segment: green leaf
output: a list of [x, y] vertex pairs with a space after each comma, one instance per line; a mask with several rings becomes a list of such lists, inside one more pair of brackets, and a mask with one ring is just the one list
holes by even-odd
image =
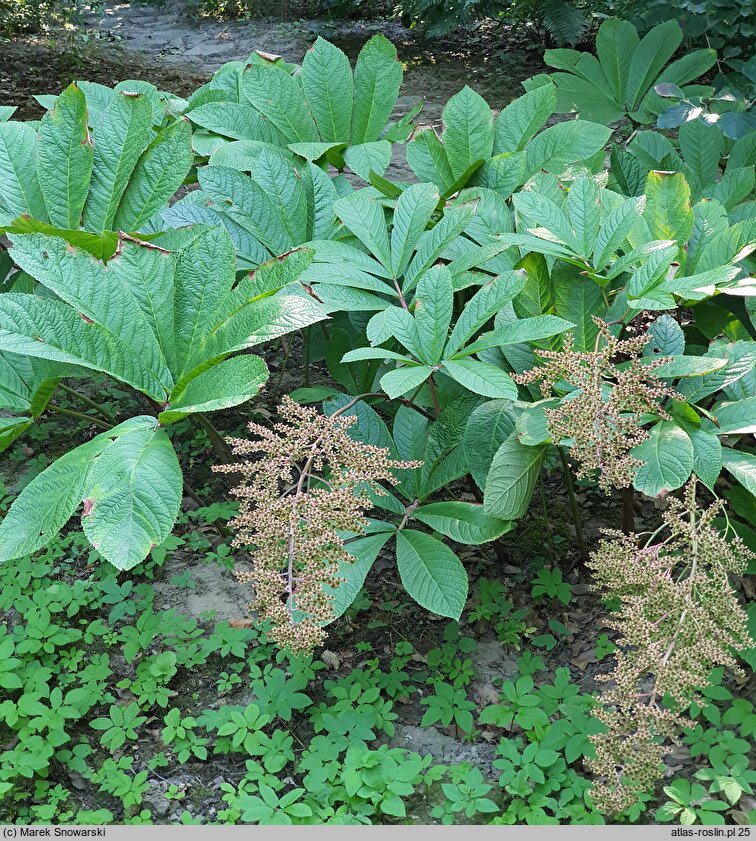
[[355, 560], [351, 563], [340, 562], [338, 577], [344, 579], [337, 588], [323, 587], [327, 594], [333, 596], [334, 619], [339, 618], [348, 609], [361, 589], [370, 570], [381, 550], [393, 533], [393, 529], [387, 526], [387, 531], [350, 540], [345, 545], [345, 549]]
[[98, 324], [87, 322], [66, 304], [59, 300], [26, 294], [8, 293], [0, 296], [0, 349], [30, 356], [78, 365], [107, 373], [147, 394], [162, 403], [166, 397], [166, 388], [144, 366], [132, 348]]
[[464, 348], [458, 355], [477, 353], [482, 350], [494, 347], [536, 341], [554, 336], [576, 327], [574, 323], [556, 316], [545, 315], [529, 318], [519, 319], [511, 322], [490, 332], [482, 334], [478, 340]]
[[526, 148], [527, 144], [544, 125], [556, 107], [556, 87], [550, 82], [537, 88], [514, 100], [502, 110], [496, 120], [495, 127], [494, 156], [503, 153], [520, 151]]
[[700, 119], [686, 121], [680, 126], [678, 136], [681, 154], [686, 164], [696, 176], [701, 186], [705, 186], [717, 180], [720, 159], [724, 153], [724, 142], [722, 133], [716, 125], [708, 124]]
[[[394, 457], [395, 449], [391, 435], [384, 421], [371, 406], [360, 400], [345, 412], [341, 413], [346, 417], [357, 417], [357, 422], [348, 429], [349, 436], [353, 439], [373, 446], [387, 449]], [[337, 395], [323, 404], [323, 411], [329, 417], [336, 411], [343, 408], [352, 399], [347, 395]]]
[[527, 172], [531, 175], [542, 169], [560, 175], [570, 164], [587, 159], [602, 149], [611, 135], [611, 129], [599, 124], [581, 120], [571, 120], [553, 125], [534, 137], [527, 146]]
[[419, 346], [422, 353], [422, 361], [434, 365], [439, 362], [446, 344], [453, 311], [454, 292], [451, 274], [447, 266], [436, 266], [427, 271], [419, 280], [415, 296], [414, 311]]
[[608, 265], [612, 257], [619, 249], [642, 216], [646, 203], [646, 196], [630, 198], [610, 211], [603, 222], [596, 240], [594, 251], [594, 264], [597, 269], [601, 270]]
[[[132, 262], [120, 254], [112, 258], [106, 266], [90, 254], [70, 247], [63, 239], [34, 234], [12, 237], [14, 260], [40, 282], [72, 307], [75, 313], [108, 331], [114, 338], [130, 348], [140, 364], [168, 391], [174, 383], [157, 339], [145, 315], [132, 295], [132, 289], [136, 279], [132, 272]], [[124, 243], [122, 253], [144, 248], [133, 243]], [[158, 278], [152, 278], [154, 285]]]
[[593, 253], [601, 219], [601, 213], [599, 199], [599, 192], [595, 182], [590, 178], [583, 176], [574, 181], [569, 191], [566, 204], [577, 247], [577, 253], [588, 260]]
[[722, 405], [715, 409], [718, 425], [718, 434], [753, 434], [756, 430], [756, 397], [751, 397]]
[[485, 488], [487, 474], [494, 456], [498, 449], [514, 430], [517, 414], [510, 400], [493, 400], [484, 403], [473, 411], [465, 427], [462, 444], [465, 460], [474, 479], [479, 488]]
[[646, 202], [644, 213], [652, 238], [662, 240], [676, 240], [681, 248], [687, 241], [693, 231], [693, 214], [690, 198], [690, 189], [682, 173], [676, 173], [651, 171], [648, 176], [645, 189]]
[[656, 26], [645, 35], [635, 49], [628, 71], [626, 94], [626, 106], [630, 111], [635, 110], [667, 62], [676, 51], [682, 39], [682, 31], [676, 20], [669, 20]]
[[354, 235], [361, 241], [386, 269], [390, 270], [391, 264], [391, 254], [384, 213], [381, 205], [367, 197], [363, 192], [355, 192], [349, 196], [341, 199], [335, 203], [334, 210], [339, 218]]
[[391, 238], [391, 269], [395, 277], [401, 276], [408, 265], [420, 237], [426, 228], [439, 200], [439, 191], [431, 184], [415, 184], [404, 190], [397, 200], [393, 216]]
[[513, 432], [501, 445], [495, 454], [486, 480], [484, 498], [484, 511], [492, 516], [514, 521], [525, 513], [534, 490], [546, 448], [543, 446], [531, 447], [523, 445]]
[[[308, 326], [325, 318], [327, 313], [311, 297], [300, 295], [286, 295], [281, 293], [273, 297], [268, 297], [258, 300], [252, 298], [219, 320], [194, 360], [196, 366], [209, 360], [261, 344], [288, 333]], [[195, 365], [190, 365], [186, 370], [191, 370]]]
[[206, 228], [185, 248], [180, 252], [176, 266], [174, 304], [174, 313], [176, 337], [176, 369], [182, 373], [190, 372], [195, 366], [191, 360], [199, 361], [198, 349], [205, 338], [217, 322], [218, 307], [230, 291], [235, 275], [235, 254], [230, 238], [223, 227]]
[[173, 423], [191, 413], [216, 411], [241, 404], [256, 396], [268, 379], [268, 368], [261, 358], [251, 355], [241, 355], [221, 362], [205, 370], [186, 382], [185, 386], [173, 392], [168, 408], [159, 414], [158, 419], [163, 424]]
[[443, 370], [459, 383], [472, 392], [487, 397], [517, 400], [517, 387], [511, 377], [506, 372], [492, 364], [468, 358], [450, 360], [444, 360], [442, 364]]
[[635, 488], [649, 496], [655, 497], [664, 491], [674, 490], [682, 486], [688, 478], [693, 468], [693, 445], [689, 436], [676, 423], [669, 421], [662, 421], [651, 429], [647, 439], [631, 450], [632, 455], [645, 463], [638, 470], [633, 482]]
[[466, 304], [453, 328], [444, 352], [445, 358], [453, 357], [465, 343], [501, 309], [521, 292], [526, 283], [522, 273], [503, 273], [478, 290]]
[[152, 104], [145, 94], [121, 91], [114, 95], [92, 132], [94, 145], [94, 155], [90, 190], [84, 207], [83, 220], [85, 228], [98, 232], [112, 229], [118, 206], [137, 162], [149, 143], [151, 134]]
[[624, 103], [628, 79], [633, 56], [639, 40], [635, 27], [629, 22], [614, 18], [604, 21], [599, 28], [596, 38], [596, 51], [604, 74], [612, 90], [614, 98], [617, 103]]
[[423, 607], [436, 614], [459, 620], [467, 598], [468, 586], [467, 575], [458, 557], [444, 544], [427, 534], [407, 529], [397, 532], [397, 563], [402, 583], [409, 595]]
[[678, 356], [683, 354], [685, 349], [685, 338], [682, 328], [672, 316], [664, 314], [658, 317], [650, 326], [648, 332], [652, 338], [644, 347], [643, 356]]
[[354, 72], [354, 103], [352, 115], [351, 136], [352, 143], [364, 143], [378, 139], [396, 103], [403, 76], [402, 66], [397, 57], [396, 49], [390, 41], [381, 34], [372, 36], [359, 53]]
[[[11, 224], [2, 229], [7, 234], [40, 233], [60, 238], [75, 248], [79, 248], [91, 254], [101, 261], [109, 260], [115, 253], [119, 244], [119, 239], [117, 233], [110, 231], [106, 231], [101, 234], [96, 234], [80, 230], [70, 230], [58, 228], [25, 215], [15, 219]], [[30, 291], [28, 290], [13, 290], [17, 291]]]
[[465, 207], [450, 207], [434, 227], [424, 232], [420, 237], [415, 255], [405, 273], [403, 288], [405, 294], [410, 291], [421, 274], [425, 271], [444, 253], [447, 248], [462, 232], [469, 224], [473, 217], [472, 209]]
[[700, 376], [715, 372], [727, 366], [727, 360], [708, 356], [678, 356], [671, 357], [669, 361], [659, 366], [654, 372], [656, 376], [672, 379]]
[[182, 184], [190, 169], [193, 161], [190, 124], [184, 119], [179, 119], [161, 130], [140, 157], [132, 173], [115, 217], [115, 228], [124, 231], [138, 231], [156, 215], [157, 211], [165, 205]]
[[714, 491], [714, 486], [722, 471], [722, 447], [717, 435], [692, 424], [685, 424], [683, 427], [690, 438], [693, 448], [693, 456], [692, 471], [710, 490]]
[[475, 164], [491, 157], [494, 138], [493, 116], [490, 107], [480, 95], [466, 85], [460, 92], [449, 99], [444, 108], [442, 116], [445, 128], [443, 137], [446, 154], [454, 179], [459, 178]]
[[[242, 97], [247, 101], [283, 135], [287, 143], [304, 142], [316, 142], [320, 139], [314, 122], [307, 105], [302, 88], [298, 80], [287, 73], [275, 68], [259, 65], [250, 68], [245, 75], [242, 90]], [[338, 138], [343, 141], [348, 138]]]
[[433, 129], [419, 131], [406, 147], [406, 153], [407, 163], [420, 181], [433, 183], [440, 191], [445, 192], [454, 185], [455, 179], [444, 147]]
[[87, 126], [87, 112], [85, 96], [74, 82], [57, 97], [54, 108], [43, 116], [40, 124], [37, 156], [38, 162], [38, 176], [50, 222], [60, 228], [76, 230], [80, 227], [83, 208], [89, 191], [93, 165], [93, 147]]
[[391, 399], [397, 398], [418, 387], [433, 373], [434, 369], [429, 366], [419, 365], [415, 366], [405, 365], [390, 371], [382, 376], [380, 382], [382, 388]]
[[145, 558], [154, 547], [159, 545], [169, 536], [179, 510], [183, 488], [183, 479], [177, 458], [167, 434], [154, 423], [151, 429], [133, 431], [120, 437], [105, 450], [91, 468], [86, 480], [85, 513], [82, 518], [84, 532], [91, 543], [107, 560], [119, 569], [130, 569]]
[[301, 79], [308, 106], [317, 126], [321, 138], [325, 141], [349, 141], [351, 131], [353, 100], [353, 86], [352, 71], [347, 57], [339, 48], [319, 36], [302, 61]]
[[365, 181], [369, 181], [371, 172], [381, 176], [386, 170], [391, 160], [391, 144], [385, 139], [351, 146], [344, 151], [344, 160], [350, 169]]
[[56, 460], [25, 487], [14, 501], [0, 526], [0, 562], [32, 554], [47, 545], [67, 522], [81, 502], [89, 466], [109, 443], [106, 439], [97, 438], [68, 452]]
[[603, 316], [605, 312], [600, 286], [589, 278], [582, 277], [578, 269], [564, 265], [556, 267], [553, 276], [556, 299], [555, 310], [559, 316], [575, 324], [572, 331], [575, 350], [587, 352], [593, 351], [598, 329], [591, 316]]
[[416, 509], [412, 516], [458, 543], [477, 545], [492, 541], [512, 528], [512, 522], [492, 517], [484, 512], [482, 505], [458, 501], [425, 504]]
[[47, 221], [46, 209], [37, 177], [37, 137], [31, 123], [9, 122], [0, 122], [0, 212], [6, 210], [11, 219], [25, 213], [43, 221]]
[[[263, 117], [259, 112], [245, 104], [233, 102], [211, 102], [191, 109], [186, 115], [194, 124], [230, 139], [271, 143], [275, 145], [285, 145], [287, 138], [270, 120]], [[215, 148], [219, 148], [224, 142], [217, 138], [221, 142], [215, 143]]]
[[745, 452], [741, 452], [728, 448], [723, 448], [722, 453], [723, 466], [754, 496], [756, 496], [756, 456]]

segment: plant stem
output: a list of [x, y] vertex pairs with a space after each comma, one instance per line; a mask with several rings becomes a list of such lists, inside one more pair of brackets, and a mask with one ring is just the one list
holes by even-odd
[[571, 472], [567, 458], [562, 447], [557, 447], [561, 460], [566, 483], [572, 516], [576, 534], [576, 538], [580, 555], [583, 562], [587, 561], [588, 555], [584, 539], [581, 520], [579, 510], [575, 496], [573, 482]]
[[291, 346], [282, 336], [281, 340], [281, 344], [284, 350], [284, 356], [280, 371], [276, 383], [275, 388], [276, 394], [280, 389], [281, 385], [288, 363], [291, 351]]
[[58, 386], [61, 390], [89, 406], [96, 411], [111, 424], [115, 425], [117, 421], [104, 407], [87, 397], [85, 395], [61, 382]]
[[311, 347], [311, 342], [310, 327], [303, 329], [304, 349], [303, 357], [304, 375], [304, 387], [310, 387], [310, 369]]
[[55, 413], [85, 421], [90, 424], [97, 426], [105, 430], [109, 430], [113, 428], [114, 425], [105, 422], [86, 414], [64, 408], [48, 402], [47, 410]]
[[543, 509], [544, 519], [551, 559], [553, 563], [556, 558], [556, 552], [550, 520], [548, 514], [543, 475], [539, 475], [539, 479], [540, 495]]
[[435, 384], [433, 380], [433, 376], [431, 375], [428, 380], [429, 388], [437, 418], [441, 414], [441, 410], [437, 395]]
[[622, 490], [623, 512], [623, 530], [625, 534], [630, 535], [635, 532], [634, 507], [634, 492], [632, 487], [627, 487]]
[[233, 459], [233, 455], [230, 448], [226, 443], [220, 433], [204, 414], [198, 413], [191, 416], [195, 421], [207, 434], [212, 447], [216, 454], [225, 463], [230, 463]]

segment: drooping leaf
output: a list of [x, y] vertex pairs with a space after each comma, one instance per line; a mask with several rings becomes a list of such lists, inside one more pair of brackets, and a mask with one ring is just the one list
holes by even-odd
[[492, 400], [484, 403], [473, 411], [465, 427], [462, 445], [466, 462], [476, 483], [481, 490], [485, 488], [487, 474], [495, 454], [504, 442], [514, 430], [517, 413], [511, 401], [507, 400]]
[[533, 493], [545, 450], [544, 446], [531, 447], [523, 445], [513, 432], [501, 445], [494, 455], [486, 480], [484, 498], [484, 511], [492, 516], [508, 520], [515, 520], [525, 513]]
[[6, 561], [31, 554], [48, 544], [66, 523], [82, 500], [89, 465], [103, 450], [108, 444], [107, 440], [96, 439], [67, 452], [31, 481], [14, 501], [0, 526], [0, 561]]
[[413, 517], [455, 541], [464, 544], [478, 545], [495, 539], [511, 529], [511, 522], [492, 517], [485, 513], [482, 505], [458, 501], [426, 503], [414, 511]]
[[683, 485], [690, 475], [693, 468], [693, 447], [690, 437], [678, 425], [671, 421], [662, 421], [651, 429], [648, 439], [632, 449], [632, 455], [643, 461], [643, 466], [639, 468], [633, 481], [634, 487], [649, 496], [657, 496], [663, 491], [675, 490]]
[[439, 615], [459, 620], [467, 598], [468, 586], [467, 575], [458, 557], [444, 544], [427, 534], [408, 529], [397, 532], [397, 563], [402, 583], [409, 595], [423, 607]]
[[91, 543], [107, 560], [119, 569], [130, 569], [145, 558], [152, 548], [161, 544], [170, 534], [179, 510], [183, 489], [183, 479], [176, 454], [166, 433], [153, 422], [152, 428], [134, 431], [120, 437], [104, 450], [86, 476], [85, 512], [82, 518], [84, 532]]
[[381, 532], [354, 539], [346, 543], [345, 547], [347, 551], [354, 559], [352, 563], [340, 563], [337, 575], [344, 580], [336, 588], [324, 587], [327, 594], [333, 596], [334, 619], [340, 618], [354, 601], [379, 553], [392, 534], [391, 530]]

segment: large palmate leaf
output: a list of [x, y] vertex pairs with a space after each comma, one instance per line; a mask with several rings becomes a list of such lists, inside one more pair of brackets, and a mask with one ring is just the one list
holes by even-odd
[[561, 123], [541, 131], [553, 108], [554, 88], [549, 84], [529, 92], [509, 105], [498, 118], [494, 128], [491, 109], [482, 97], [467, 87], [450, 99], [443, 111], [444, 130], [440, 139], [432, 128], [417, 133], [407, 146], [407, 162], [421, 181], [429, 181], [437, 186], [444, 197], [449, 196], [469, 184], [490, 188], [506, 198], [535, 173], [543, 169], [559, 175], [571, 165], [590, 158], [602, 149], [611, 134], [610, 128], [579, 120]]
[[[157, 90], [136, 82], [119, 84], [115, 89], [103, 88], [106, 95], [97, 100], [90, 86], [73, 84], [50, 103], [52, 109], [44, 115], [36, 130], [31, 123], [0, 122], [0, 226], [6, 227], [23, 214], [40, 224], [49, 223], [63, 238], [84, 247], [76, 238], [80, 228], [113, 239], [113, 229], [146, 232], [160, 210], [181, 186], [192, 164], [191, 131], [187, 120], [171, 118], [156, 134], [155, 127], [163, 122], [163, 106], [158, 102], [159, 117], [155, 119]], [[99, 105], [93, 118], [93, 101]]]
[[382, 175], [388, 165], [391, 143], [406, 140], [411, 130], [411, 119], [419, 108], [394, 125], [389, 122], [401, 85], [403, 71], [394, 47], [383, 35], [375, 35], [362, 47], [353, 73], [346, 55], [336, 46], [319, 37], [305, 56], [298, 76], [292, 75], [297, 66], [253, 54], [246, 68], [240, 62], [231, 62], [220, 69], [212, 81], [198, 91], [190, 100], [187, 117], [203, 129], [202, 136], [195, 136], [195, 148], [202, 156], [217, 151], [216, 164], [230, 165], [234, 154], [222, 152], [227, 141], [269, 144], [283, 148], [308, 161], [329, 162], [340, 169], [347, 166], [366, 181], [374, 171]]
[[677, 21], [669, 20], [654, 27], [641, 39], [631, 23], [615, 19], [607, 19], [600, 25], [596, 38], [596, 55], [569, 49], [546, 50], [544, 57], [545, 63], [558, 70], [549, 77], [557, 88], [557, 110], [561, 112], [576, 111], [582, 116], [601, 123], [613, 123], [628, 115], [638, 122], [649, 122], [665, 108], [664, 102], [654, 91], [654, 86], [663, 83], [685, 85], [708, 71], [716, 61], [715, 50], [696, 50], [667, 65], [682, 40], [682, 32]]
[[[164, 408], [159, 417], [136, 418], [96, 438], [108, 447], [72, 451], [37, 478], [35, 488], [60, 500], [47, 515], [28, 513], [39, 501], [33, 489], [18, 497], [1, 529], [19, 531], [7, 551], [25, 553], [45, 545], [84, 499], [84, 531], [106, 560], [125, 570], [135, 565], [170, 534], [182, 495], [182, 479], [176, 455], [162, 426], [194, 413], [219, 410], [251, 399], [268, 378], [264, 361], [249, 355], [227, 358], [233, 353], [323, 318], [325, 313], [310, 296], [294, 293], [292, 285], [311, 255], [300, 251], [266, 265], [234, 286], [236, 266], [231, 241], [223, 228], [194, 230], [175, 254], [131, 238], [120, 240], [118, 252], [105, 263], [55, 237], [36, 233], [12, 235], [14, 260], [50, 292], [45, 296], [15, 292], [0, 295], [0, 350], [30, 357], [32, 362], [9, 364], [0, 373], [0, 405], [35, 417], [42, 411], [60, 376], [81, 377], [87, 368], [102, 372], [141, 391]], [[4, 441], [9, 441], [30, 418], [24, 416], [0, 429]]]

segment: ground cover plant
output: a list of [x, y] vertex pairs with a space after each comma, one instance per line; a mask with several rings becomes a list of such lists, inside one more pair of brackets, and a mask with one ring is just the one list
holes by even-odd
[[[5, 453], [1, 501], [0, 788], [3, 818], [17, 823], [618, 823], [749, 824], [754, 816], [749, 680], [753, 665], [756, 475], [755, 157], [748, 91], [719, 107], [715, 87], [699, 84], [716, 59], [712, 50], [673, 58], [682, 33], [665, 23], [639, 39], [630, 23], [610, 19], [597, 32], [597, 55], [564, 49], [546, 54], [556, 73], [527, 80], [524, 93], [498, 114], [468, 86], [448, 100], [440, 130], [422, 125], [417, 109], [391, 121], [403, 74], [390, 41], [374, 35], [353, 67], [340, 49], [319, 38], [300, 66], [260, 52], [226, 66], [188, 98], [131, 79], [112, 87], [83, 82], [39, 99], [41, 119], [21, 122], [0, 105], [0, 441]], [[392, 174], [396, 155], [405, 157], [409, 182]], [[745, 79], [752, 61], [732, 68]]]

